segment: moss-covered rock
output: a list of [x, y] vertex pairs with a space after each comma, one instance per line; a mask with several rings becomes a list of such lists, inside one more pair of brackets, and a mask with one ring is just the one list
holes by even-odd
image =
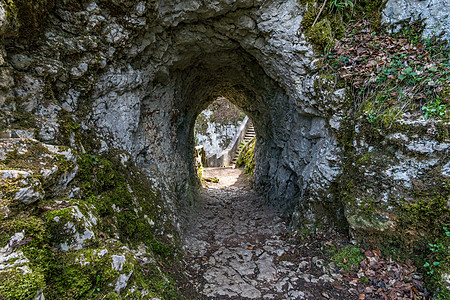
[[33, 270], [28, 269], [24, 269], [24, 267], [20, 267], [12, 269], [6, 271], [0, 272], [0, 280], [2, 281], [2, 285], [0, 287], [0, 296], [4, 299], [35, 299], [37, 295], [41, 294], [46, 285], [44, 275], [40, 272]]
[[255, 137], [242, 146], [241, 144], [241, 149], [239, 155], [239, 156], [236, 162], [236, 167], [240, 167], [244, 166], [244, 171], [246, 174], [253, 175], [255, 167], [254, 153], [255, 149], [256, 141], [256, 137]]
[[[450, 143], [447, 135], [443, 140], [436, 138], [440, 135], [433, 121], [393, 120], [392, 126], [375, 129], [367, 119], [359, 117], [354, 128], [352, 142], [347, 144], [347, 161], [341, 178], [340, 193], [345, 206], [345, 215], [353, 238], [363, 244], [379, 247], [385, 253], [396, 257], [413, 258], [418, 266], [429, 265], [431, 260], [437, 261], [438, 268], [431, 273], [429, 269], [423, 268], [429, 279], [428, 283], [436, 289], [443, 284], [438, 278], [449, 271], [449, 265], [442, 262], [446, 260], [448, 240], [443, 231], [450, 221], [450, 209], [448, 199], [450, 199], [450, 177], [447, 155]], [[443, 252], [437, 255], [429, 245], [443, 245]], [[441, 122], [440, 126], [445, 128], [449, 125]]]
[[[80, 250], [90, 241], [94, 241], [96, 235], [94, 231], [97, 224], [98, 220], [92, 213], [95, 209], [94, 207], [90, 207], [86, 205], [81, 206], [86, 213], [82, 213], [78, 205], [74, 205], [66, 208], [49, 211], [46, 215], [48, 229], [52, 237], [52, 242], [54, 246], [59, 248], [64, 251], [71, 249]], [[67, 205], [67, 202], [60, 202], [63, 206]]]
[[382, 11], [385, 6], [385, 1], [381, 0], [371, 1], [367, 0], [359, 1], [338, 1], [312, 0], [300, 0], [299, 2], [305, 10], [303, 15], [302, 24], [303, 29], [307, 38], [313, 45], [316, 51], [320, 53], [334, 46], [334, 39], [339, 39], [343, 37], [346, 24], [356, 19], [365, 19], [370, 21], [374, 29], [380, 29], [381, 23]]
[[0, 276], [2, 283], [0, 286], [0, 297], [3, 299], [34, 299], [46, 286], [43, 270], [37, 266], [32, 265], [28, 257], [29, 253], [21, 251], [18, 247], [30, 242], [30, 236], [26, 237], [30, 232], [23, 230], [12, 235], [6, 245], [0, 249], [0, 259], [1, 263]]
[[[69, 148], [49, 145], [30, 139], [9, 139], [0, 141], [0, 175], [1, 207], [0, 247], [4, 247], [0, 255], [11, 256], [13, 263], [7, 259], [2, 261], [0, 276], [6, 283], [0, 291], [2, 297], [6, 299], [31, 299], [41, 292], [46, 297], [52, 299], [89, 299], [96, 297], [143, 299], [147, 297], [181, 298], [168, 271], [179, 266], [176, 236], [172, 221], [166, 218], [166, 207], [160, 194], [146, 176], [123, 159], [125, 153], [119, 153], [115, 162], [98, 156], [78, 153]], [[40, 193], [16, 199], [20, 190], [32, 187]], [[21, 236], [11, 247], [11, 236]], [[161, 264], [165, 266], [166, 272], [160, 269]]]
[[332, 28], [330, 23], [327, 19], [323, 19], [315, 24], [315, 25], [308, 30], [306, 34], [309, 42], [310, 42], [317, 47], [316, 48], [320, 51], [327, 48], [334, 41], [332, 32]]

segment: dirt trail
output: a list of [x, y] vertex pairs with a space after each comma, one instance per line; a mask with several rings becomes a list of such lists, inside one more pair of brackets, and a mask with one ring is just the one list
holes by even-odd
[[298, 245], [290, 242], [286, 237], [286, 224], [272, 208], [266, 206], [261, 198], [248, 188], [241, 169], [223, 168], [205, 169], [205, 177], [219, 177], [219, 183], [208, 183], [209, 187], [203, 190], [203, 206], [191, 217], [191, 228], [186, 232], [185, 249], [187, 253], [188, 271], [197, 290], [207, 299], [328, 299], [351, 299], [355, 297], [348, 291], [336, 289], [331, 283], [342, 278], [333, 264], [326, 264], [319, 253], [310, 252], [309, 255], [302, 256]]

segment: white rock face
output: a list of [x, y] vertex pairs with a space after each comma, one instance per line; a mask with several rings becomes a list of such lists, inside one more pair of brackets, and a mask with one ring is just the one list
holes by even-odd
[[423, 35], [425, 38], [432, 35], [437, 34], [444, 33], [443, 37], [449, 41], [450, 41], [450, 4], [448, 0], [389, 0], [383, 12], [383, 22], [393, 24], [397, 22], [409, 19], [416, 20], [421, 19], [425, 19], [426, 25]]
[[3, 2], [1, 3], [0, 4], [0, 34], [2, 34], [6, 27], [6, 9]]
[[[228, 147], [230, 143], [233, 139], [238, 131], [238, 129], [242, 122], [238, 122], [235, 124], [222, 124], [217, 122], [209, 121], [205, 121], [207, 122], [207, 128], [205, 132], [201, 133], [196, 132], [196, 142], [204, 147], [207, 157], [214, 155], [219, 155]], [[202, 115], [208, 120], [212, 113], [212, 112], [207, 110], [202, 112]]]
[[120, 293], [120, 290], [126, 287], [128, 283], [128, 281], [133, 273], [133, 271], [131, 271], [127, 274], [121, 274], [120, 273], [119, 278], [116, 283], [114, 288], [117, 293]]
[[126, 262], [126, 260], [125, 256], [121, 255], [113, 255], [111, 256], [112, 260], [112, 268], [119, 272], [122, 271], [124, 263]]

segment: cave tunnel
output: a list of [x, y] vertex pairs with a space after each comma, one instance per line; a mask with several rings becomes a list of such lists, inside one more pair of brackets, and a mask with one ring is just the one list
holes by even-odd
[[195, 142], [194, 131], [195, 121], [200, 113], [219, 97], [223, 97], [242, 110], [253, 122], [256, 133], [255, 162], [257, 166], [255, 172], [255, 185], [258, 191], [269, 195], [269, 202], [279, 207], [288, 215], [291, 215], [300, 196], [301, 183], [296, 172], [302, 160], [295, 161], [287, 165], [280, 160], [288, 158], [283, 152], [293, 150], [297, 153], [288, 155], [309, 155], [310, 145], [306, 140], [300, 143], [301, 149], [291, 149], [299, 140], [290, 138], [290, 132], [301, 133], [301, 127], [308, 126], [311, 117], [294, 114], [296, 110], [282, 88], [266, 74], [259, 64], [253, 57], [243, 50], [236, 50], [208, 54], [199, 56], [188, 65], [181, 68], [176, 67], [171, 72], [176, 83], [175, 104], [177, 114], [176, 133], [176, 150], [188, 171], [187, 176], [187, 186], [198, 188], [199, 184], [193, 158]]

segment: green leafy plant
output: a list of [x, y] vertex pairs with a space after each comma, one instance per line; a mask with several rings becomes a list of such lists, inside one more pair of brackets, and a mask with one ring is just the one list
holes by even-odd
[[427, 119], [433, 116], [436, 117], [441, 117], [445, 115], [447, 110], [447, 109], [446, 105], [440, 103], [440, 98], [438, 95], [437, 98], [433, 101], [427, 103], [427, 105], [422, 107], [422, 109], [425, 113], [424, 117]]
[[353, 9], [354, 8], [354, 4], [352, 1], [348, 0], [331, 0], [329, 4], [329, 8], [332, 10], [336, 9], [338, 12], [342, 12], [344, 8], [349, 8]]
[[100, 292], [101, 290], [99, 286], [100, 281], [101, 277], [100, 274], [97, 274], [96, 277], [96, 281], [94, 289], [93, 288], [92, 293]]
[[377, 118], [377, 116], [376, 116], [374, 111], [372, 110], [370, 110], [369, 113], [370, 114], [366, 117], [369, 123], [374, 123]]
[[448, 227], [443, 227], [443, 229], [447, 237], [450, 237], [450, 229], [449, 231]]
[[93, 165], [97, 165], [99, 163], [99, 159], [95, 156], [94, 155], [90, 155], [92, 159], [92, 163]]
[[[447, 247], [444, 244], [440, 243], [435, 244], [433, 243], [428, 243], [429, 247], [429, 249], [433, 254], [434, 258], [433, 261], [429, 262], [425, 262], [423, 266], [427, 270], [427, 274], [432, 275], [441, 264], [440, 260], [439, 259], [446, 250]], [[450, 236], [450, 232], [447, 230], [446, 232], [447, 236]], [[444, 231], [445, 229], [447, 227], [444, 227]]]
[[439, 261], [435, 261], [430, 264], [431, 263], [427, 262], [423, 265], [427, 270], [427, 274], [431, 275], [434, 274], [435, 270], [435, 268], [439, 266], [440, 264], [440, 262]]
[[398, 76], [399, 81], [400, 80], [404, 80], [406, 79], [411, 82], [411, 81], [413, 82], [416, 78], [417, 73], [413, 71], [412, 67], [408, 67], [402, 71]]
[[433, 243], [428, 243], [428, 247], [430, 252], [423, 266], [425, 269], [427, 274], [431, 276], [431, 278], [435, 277], [439, 278], [443, 270], [444, 274], [448, 268], [448, 259], [450, 254], [449, 252], [450, 248], [448, 243], [448, 239], [450, 236], [450, 232], [446, 226], [442, 227], [445, 234], [445, 236], [438, 239]]

